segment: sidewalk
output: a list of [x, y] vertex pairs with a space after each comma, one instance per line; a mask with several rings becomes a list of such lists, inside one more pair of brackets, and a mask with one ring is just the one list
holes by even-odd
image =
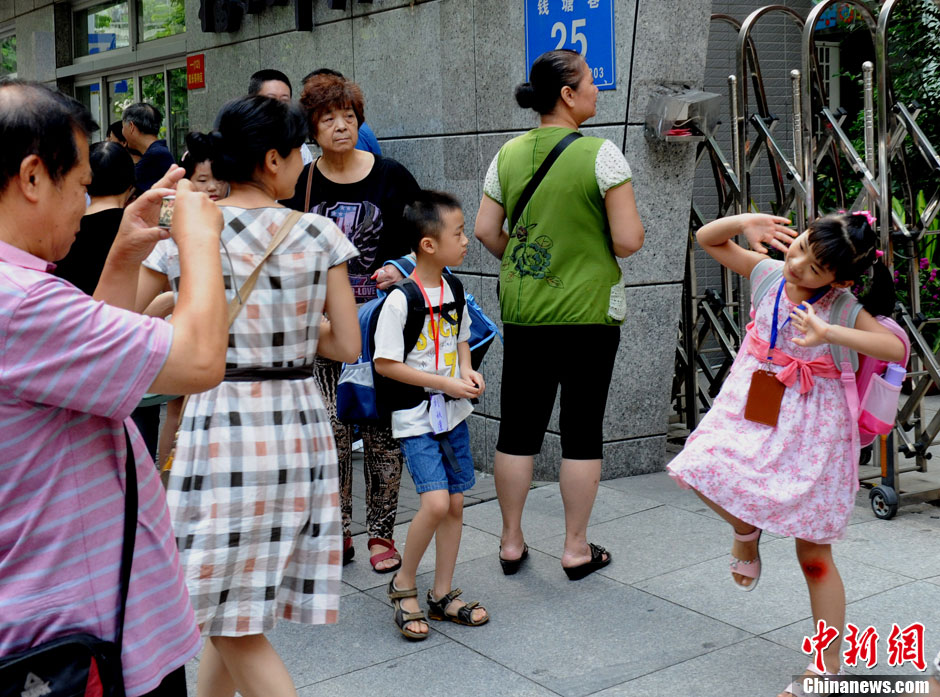
[[[791, 541], [766, 535], [760, 548], [765, 572], [754, 593], [740, 593], [731, 587], [727, 564], [731, 540], [729, 528], [690, 492], [678, 489], [664, 472], [601, 482], [589, 532], [590, 539], [610, 549], [614, 560], [609, 567], [578, 582], [569, 582], [560, 568], [564, 514], [557, 483], [536, 485], [530, 493], [523, 522], [531, 557], [516, 576], [503, 576], [497, 561], [501, 520], [491, 476], [481, 474], [467, 501], [463, 538], [455, 578], [466, 599], [483, 601], [494, 619], [478, 629], [433, 621], [430, 638], [420, 643], [407, 642], [397, 631], [384, 593], [388, 578], [370, 570], [362, 524], [364, 510], [362, 474], [354, 472], [355, 561], [345, 568], [339, 624], [312, 628], [283, 621], [269, 636], [294, 679], [301, 697], [417, 696], [476, 697], [492, 695], [642, 697], [696, 697], [716, 695], [776, 696], [809, 661], [799, 650], [803, 637], [813, 633], [807, 594]], [[887, 638], [893, 622], [904, 628], [917, 621], [925, 624], [928, 664], [940, 647], [940, 507], [929, 504], [904, 505], [892, 521], [877, 520], [871, 512], [866, 489], [861, 489], [846, 540], [834, 547], [849, 602], [847, 620], [863, 629], [873, 624], [880, 635], [877, 674], [915, 675], [912, 665], [887, 666]], [[401, 546], [419, 501], [407, 473], [403, 476], [397, 540]], [[433, 544], [419, 570], [418, 588], [422, 597], [432, 580]], [[190, 694], [195, 696], [195, 670], [190, 670]]]

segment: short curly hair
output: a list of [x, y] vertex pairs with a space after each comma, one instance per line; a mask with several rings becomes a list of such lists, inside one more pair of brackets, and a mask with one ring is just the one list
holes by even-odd
[[303, 90], [300, 100], [308, 119], [310, 137], [315, 140], [317, 122], [323, 114], [334, 109], [351, 108], [357, 119], [357, 123], [360, 127], [364, 121], [364, 100], [362, 91], [357, 84], [343, 77], [330, 74], [315, 74], [308, 77], [304, 82]]

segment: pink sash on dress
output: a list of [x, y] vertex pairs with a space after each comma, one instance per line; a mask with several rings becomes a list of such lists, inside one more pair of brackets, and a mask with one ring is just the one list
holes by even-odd
[[[835, 365], [831, 356], [827, 354], [823, 357], [807, 361], [793, 357], [779, 349], [775, 348], [771, 354], [773, 364], [785, 368], [776, 374], [776, 378], [788, 387], [792, 386], [799, 376], [800, 383], [799, 393], [804, 394], [812, 389], [814, 382], [814, 377], [837, 379], [841, 377], [841, 372]], [[770, 348], [768, 342], [757, 336], [753, 321], [746, 326], [747, 332], [745, 343], [746, 350], [757, 359], [766, 363]]]

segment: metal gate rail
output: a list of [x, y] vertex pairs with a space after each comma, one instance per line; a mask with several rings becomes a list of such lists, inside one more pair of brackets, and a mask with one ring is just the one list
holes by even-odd
[[[697, 163], [708, 157], [717, 193], [717, 217], [757, 209], [750, 199], [751, 177], [760, 171], [769, 175], [775, 198], [772, 213], [791, 217], [801, 229], [820, 214], [814, 188], [816, 173], [827, 159], [831, 162], [838, 203], [844, 207], [847, 183], [854, 180], [862, 187], [851, 208], [867, 207], [875, 213], [885, 261], [893, 271], [895, 256], [907, 256], [908, 305], [898, 304], [896, 317], [911, 337], [913, 390], [900, 407], [894, 431], [874, 448], [874, 463], [880, 466], [880, 483], [872, 489], [872, 506], [879, 518], [892, 518], [900, 501], [899, 474], [912, 471], [926, 472], [930, 448], [940, 434], [940, 413], [925, 425], [924, 398], [931, 387], [940, 388], [940, 359], [924, 336], [925, 328], [940, 322], [940, 318], [925, 318], [921, 312], [920, 296], [922, 281], [916, 261], [927, 237], [939, 233], [928, 229], [940, 213], [940, 182], [921, 211], [916, 211], [906, 145], [940, 181], [940, 155], [917, 123], [923, 108], [895, 100], [888, 61], [888, 43], [892, 14], [902, 0], [886, 0], [876, 16], [861, 1], [823, 0], [804, 17], [791, 8], [772, 4], [754, 11], [742, 23], [727, 15], [712, 15], [712, 22], [728, 24], [737, 31], [735, 74], [728, 76], [732, 158], [726, 158], [713, 134], [707, 134], [697, 153]], [[743, 288], [736, 288], [732, 275], [722, 268], [721, 289], [700, 292], [695, 263], [694, 233], [706, 220], [693, 200], [673, 394], [676, 409], [689, 431], [697, 425], [702, 411], [709, 408], [731, 366], [742, 337], [747, 310]], [[844, 109], [830, 109], [815, 50], [815, 27], [822, 14], [836, 5], [850, 5], [869, 30], [874, 48], [874, 62], [863, 65], [864, 152], [859, 153], [844, 127], [847, 115]], [[792, 121], [793, 153], [785, 152], [776, 132], [780, 121], [771, 111], [752, 33], [764, 19], [781, 16], [794, 22], [801, 32], [801, 69], [790, 71], [791, 89], [789, 111]], [[899, 215], [892, 204], [892, 187], [901, 188], [905, 214]], [[820, 135], [813, 131], [816, 116], [826, 128]], [[919, 496], [940, 497], [939, 489], [923, 492]], [[898, 455], [915, 462], [899, 468]]]

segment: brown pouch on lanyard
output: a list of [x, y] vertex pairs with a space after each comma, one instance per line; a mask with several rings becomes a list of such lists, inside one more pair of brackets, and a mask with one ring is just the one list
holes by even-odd
[[777, 425], [782, 399], [786, 386], [776, 378], [775, 373], [765, 370], [758, 370], [753, 373], [744, 411], [744, 418], [750, 421], [774, 427]]

